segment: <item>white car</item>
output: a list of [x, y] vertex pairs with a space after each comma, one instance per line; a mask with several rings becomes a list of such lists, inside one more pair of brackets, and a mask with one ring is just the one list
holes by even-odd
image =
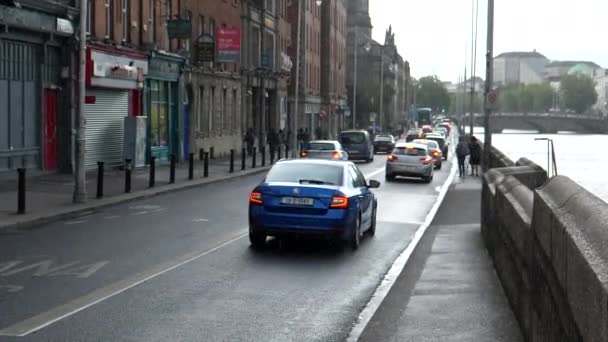
[[316, 159], [337, 160], [348, 160], [348, 154], [343, 148], [340, 142], [332, 140], [313, 140], [306, 144], [303, 149], [300, 155], [301, 158], [312, 158]]
[[396, 176], [413, 177], [421, 177], [427, 184], [433, 181], [435, 160], [429, 153], [427, 145], [416, 143], [398, 143], [392, 153], [388, 155], [386, 165], [386, 180], [391, 181], [395, 180]]

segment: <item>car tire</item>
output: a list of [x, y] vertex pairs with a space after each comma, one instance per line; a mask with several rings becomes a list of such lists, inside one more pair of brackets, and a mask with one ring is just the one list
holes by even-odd
[[386, 173], [385, 178], [387, 182], [391, 182], [395, 180], [395, 176], [393, 175], [387, 174]]
[[249, 237], [251, 245], [255, 248], [262, 248], [265, 246], [266, 240], [266, 235], [262, 233], [254, 231], [255, 230], [250, 229], [249, 232]]
[[431, 183], [433, 180], [433, 173], [432, 171], [430, 176], [423, 177], [423, 181], [426, 183]]
[[437, 170], [441, 170], [442, 168], [442, 163], [439, 163], [439, 165], [437, 165]]
[[354, 225], [352, 234], [349, 241], [350, 248], [354, 251], [357, 250], [360, 244], [361, 232], [361, 219], [360, 215], [357, 215], [357, 218]]
[[377, 206], [374, 206], [372, 214], [372, 222], [368, 231], [369, 235], [373, 237], [375, 235], [376, 229], [376, 220], [377, 210]]

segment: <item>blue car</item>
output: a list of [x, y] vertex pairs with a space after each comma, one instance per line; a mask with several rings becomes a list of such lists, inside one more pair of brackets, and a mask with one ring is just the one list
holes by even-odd
[[380, 187], [380, 182], [373, 180], [367, 182], [364, 175], [354, 163], [346, 161], [307, 160], [298, 159], [280, 161], [274, 165], [265, 178], [250, 194], [249, 209], [249, 235], [251, 243], [255, 248], [265, 246], [267, 236], [280, 237], [298, 235], [314, 235], [347, 242], [353, 250], [358, 248], [361, 236], [365, 231], [374, 236], [376, 224], [377, 199], [370, 189]]

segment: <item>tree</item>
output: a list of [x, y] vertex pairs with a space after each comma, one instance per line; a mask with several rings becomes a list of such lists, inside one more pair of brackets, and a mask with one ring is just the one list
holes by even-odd
[[445, 86], [437, 76], [429, 76], [421, 78], [418, 82], [416, 92], [416, 101], [418, 105], [432, 108], [433, 109], [448, 109], [450, 106], [450, 97]]
[[566, 75], [562, 77], [561, 82], [560, 90], [563, 103], [566, 108], [573, 110], [577, 113], [581, 114], [589, 110], [597, 101], [598, 95], [595, 89], [595, 83], [591, 77], [581, 74], [575, 74], [573, 75]]
[[502, 88], [499, 92], [499, 109], [504, 112], [545, 112], [552, 106], [554, 93], [552, 87], [547, 83], [541, 83], [543, 84], [515, 85]]

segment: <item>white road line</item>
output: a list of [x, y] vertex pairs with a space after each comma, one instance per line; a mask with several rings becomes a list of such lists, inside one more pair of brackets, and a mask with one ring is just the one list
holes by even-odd
[[67, 221], [63, 223], [66, 225], [72, 225], [79, 224], [87, 222], [86, 220], [77, 220], [73, 221]]
[[126, 281], [120, 281], [97, 290], [87, 295], [75, 299], [65, 304], [0, 330], [0, 336], [17, 336], [22, 337], [39, 330], [106, 300], [143, 283], [205, 256], [218, 250], [248, 235], [248, 233], [244, 233], [215, 247], [204, 252], [193, 255], [188, 255], [179, 259], [186, 258], [168, 267], [167, 267], [147, 273], [138, 274]]
[[417, 230], [414, 234], [412, 241], [408, 245], [406, 249], [399, 255], [392, 265], [380, 284], [376, 289], [370, 300], [359, 316], [359, 318], [355, 324], [348, 337], [346, 342], [354, 342], [358, 341], [365, 328], [393, 286], [398, 277], [403, 270], [416, 247], [420, 241], [424, 234], [431, 224], [453, 181], [457, 170], [457, 164], [453, 163], [451, 171], [439, 194], [436, 202], [426, 217], [425, 221]]
[[374, 171], [373, 171], [370, 173], [365, 175], [366, 178], [370, 178], [380, 173], [385, 171], [385, 167], [383, 167], [378, 169]]

